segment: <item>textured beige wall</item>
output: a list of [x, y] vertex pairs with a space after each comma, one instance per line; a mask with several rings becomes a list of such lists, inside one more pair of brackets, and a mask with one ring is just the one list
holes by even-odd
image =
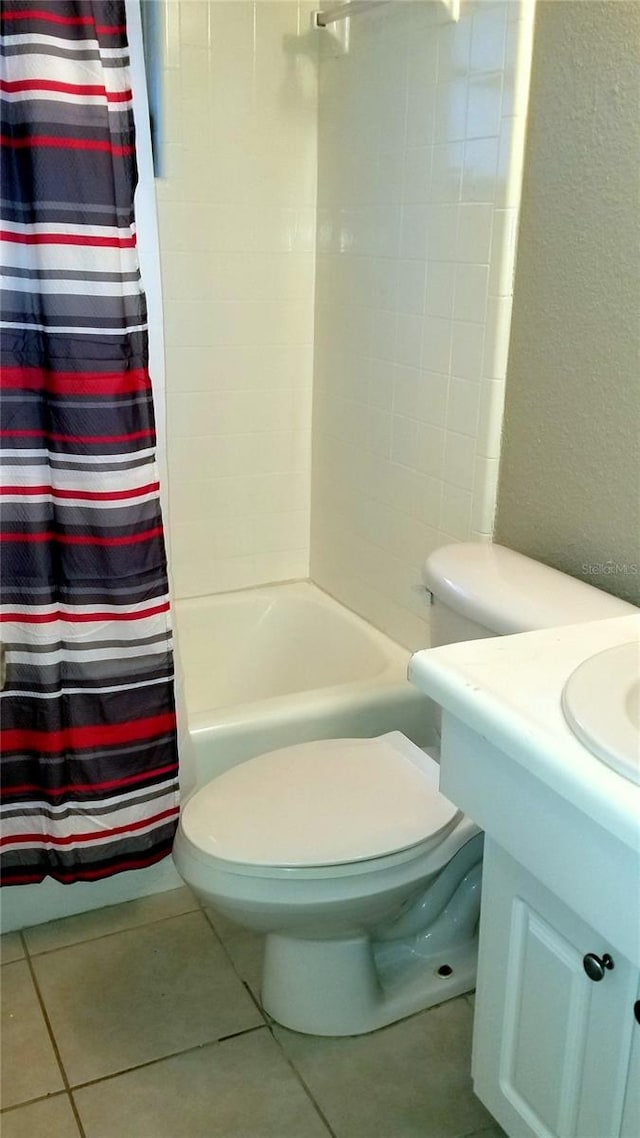
[[638, 188], [640, 168], [640, 3], [628, 0], [558, 2], [541, 0], [537, 10], [530, 105], [495, 539], [637, 603], [640, 592], [640, 281]]

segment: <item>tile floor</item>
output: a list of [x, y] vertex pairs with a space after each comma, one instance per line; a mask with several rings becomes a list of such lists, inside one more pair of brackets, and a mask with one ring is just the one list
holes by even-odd
[[368, 1036], [333, 1039], [297, 1035], [271, 1022], [259, 1006], [260, 940], [201, 907], [187, 888], [9, 934], [2, 938], [2, 1113], [0, 1124], [3, 1138], [342, 1138], [499, 1138], [503, 1134], [472, 1093], [469, 1071], [472, 1012], [470, 999], [462, 997]]

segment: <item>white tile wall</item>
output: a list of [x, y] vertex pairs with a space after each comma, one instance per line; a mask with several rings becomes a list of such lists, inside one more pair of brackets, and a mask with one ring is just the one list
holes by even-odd
[[164, 176], [157, 181], [167, 360], [167, 406], [172, 566], [176, 595], [184, 597], [309, 575], [309, 491], [316, 185], [317, 41], [308, 34], [310, 4], [289, 0], [166, 0], [164, 71], [166, 101], [163, 150]]
[[490, 538], [493, 524], [533, 21], [533, 4], [526, 0], [463, 2], [459, 23], [448, 22], [444, 4], [416, 2], [390, 5], [351, 21], [349, 55], [323, 51], [320, 66], [317, 261], [312, 497], [311, 574], [319, 584], [399, 640], [415, 648], [427, 642], [427, 612], [418, 588], [422, 560], [435, 546], [449, 541]]
[[493, 522], [528, 82], [532, 10], [529, 0], [463, 2], [460, 23], [452, 24], [436, 0], [397, 3], [351, 22], [351, 52], [316, 54], [324, 33], [309, 32], [310, 4], [291, 0], [167, 0], [165, 7], [165, 115], [164, 175], [158, 182], [166, 332], [172, 564], [178, 597], [308, 575], [312, 375], [315, 367], [312, 576], [327, 589], [410, 647], [424, 643], [426, 614], [417, 588], [420, 564], [431, 548], [445, 541], [490, 537]]

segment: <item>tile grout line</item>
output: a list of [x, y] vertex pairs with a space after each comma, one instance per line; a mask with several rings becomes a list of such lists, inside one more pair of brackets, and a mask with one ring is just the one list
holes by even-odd
[[236, 975], [245, 988], [264, 1021], [264, 1025], [295, 1078], [299, 1083], [328, 1132], [329, 1138], [338, 1138], [301, 1075], [287, 1055], [271, 1028], [273, 1022], [259, 1002], [252, 989], [236, 969], [235, 963], [223, 940], [218, 933], [206, 909], [203, 905], [203, 912], [216, 938], [220, 944]]
[[85, 1089], [155, 1065], [185, 1055], [210, 1047], [216, 1046], [229, 1040], [260, 1031], [268, 1026], [265, 1024], [258, 1024], [253, 1027], [215, 1039], [196, 1044], [182, 1050], [169, 1053], [123, 1069], [117, 1070], [93, 1079], [73, 1085], [70, 1089], [71, 1094]]
[[[41, 951], [29, 952], [29, 956], [36, 957], [46, 956], [56, 952], [77, 947], [84, 944], [92, 943], [128, 932], [135, 931], [139, 929], [177, 919], [200, 911], [204, 912], [201, 906], [197, 906], [184, 912], [156, 918], [136, 924], [131, 925], [95, 936], [86, 937], [80, 940], [71, 942], [45, 949]], [[26, 956], [28, 951], [26, 939], [22, 938]], [[19, 936], [23, 937], [22, 931]], [[36, 928], [40, 926], [30, 926]]]
[[269, 1027], [269, 1020], [264, 1008], [261, 1005], [258, 998], [254, 993], [247, 981], [241, 978], [238, 973], [236, 973], [250, 998], [262, 1018], [265, 1026]]
[[214, 937], [224, 953], [236, 976], [244, 987], [262, 1018], [266, 1026], [269, 1026], [269, 1021], [264, 1009], [257, 998], [248, 982], [245, 980], [236, 967], [235, 962], [223, 939], [217, 931], [213, 922], [210, 918], [207, 909], [203, 906], [202, 911], [205, 918], [214, 935]]
[[0, 1108], [0, 1119], [14, 1112], [37, 1103], [43, 1102], [66, 1096], [70, 1093], [63, 1088], [59, 1091], [37, 1096], [9, 1106]]
[[268, 1023], [267, 1026], [271, 1036], [287, 1064], [304, 1091], [327, 1130], [330, 1138], [337, 1138], [336, 1134], [303, 1077], [287, 1054], [284, 1048], [276, 1036], [273, 1030], [272, 1023]]
[[75, 1101], [57, 1043], [53, 1029], [46, 1007], [45, 1001], [38, 982], [32, 960], [25, 941], [24, 945], [25, 951], [25, 958], [51, 1043], [60, 1071], [62, 1079], [77, 1126], [80, 1138], [87, 1138]]
[[[491, 1131], [500, 1125], [494, 1120], [493, 1124], [484, 1127], [479, 1130], [476, 1129], [473, 1131], [460, 1136], [458, 1138], [485, 1138], [489, 1134], [489, 1138], [493, 1138]], [[505, 1132], [504, 1138], [508, 1138]]]

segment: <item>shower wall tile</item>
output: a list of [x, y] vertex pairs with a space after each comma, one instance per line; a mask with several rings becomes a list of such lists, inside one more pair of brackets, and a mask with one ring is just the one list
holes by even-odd
[[170, 486], [169, 530], [175, 594], [185, 597], [309, 575], [309, 496], [317, 142], [317, 64], [314, 41], [308, 35], [311, 4], [289, 0], [171, 0], [165, 5], [163, 175], [157, 182], [165, 318]]
[[432, 549], [449, 541], [489, 539], [493, 526], [532, 36], [532, 6], [524, 0], [462, 0], [460, 21], [450, 22], [444, 5], [420, 2], [388, 5], [351, 21], [349, 54], [321, 49], [318, 139], [318, 200], [312, 491], [311, 574], [322, 587], [412, 649], [428, 644], [428, 613], [420, 587], [421, 564]]
[[241, 346], [236, 344], [210, 347], [180, 345], [167, 347], [168, 392], [181, 392], [232, 390], [259, 390], [265, 388], [297, 388], [299, 377], [310, 374], [313, 354], [311, 344], [271, 345], [267, 360], [261, 346]]

